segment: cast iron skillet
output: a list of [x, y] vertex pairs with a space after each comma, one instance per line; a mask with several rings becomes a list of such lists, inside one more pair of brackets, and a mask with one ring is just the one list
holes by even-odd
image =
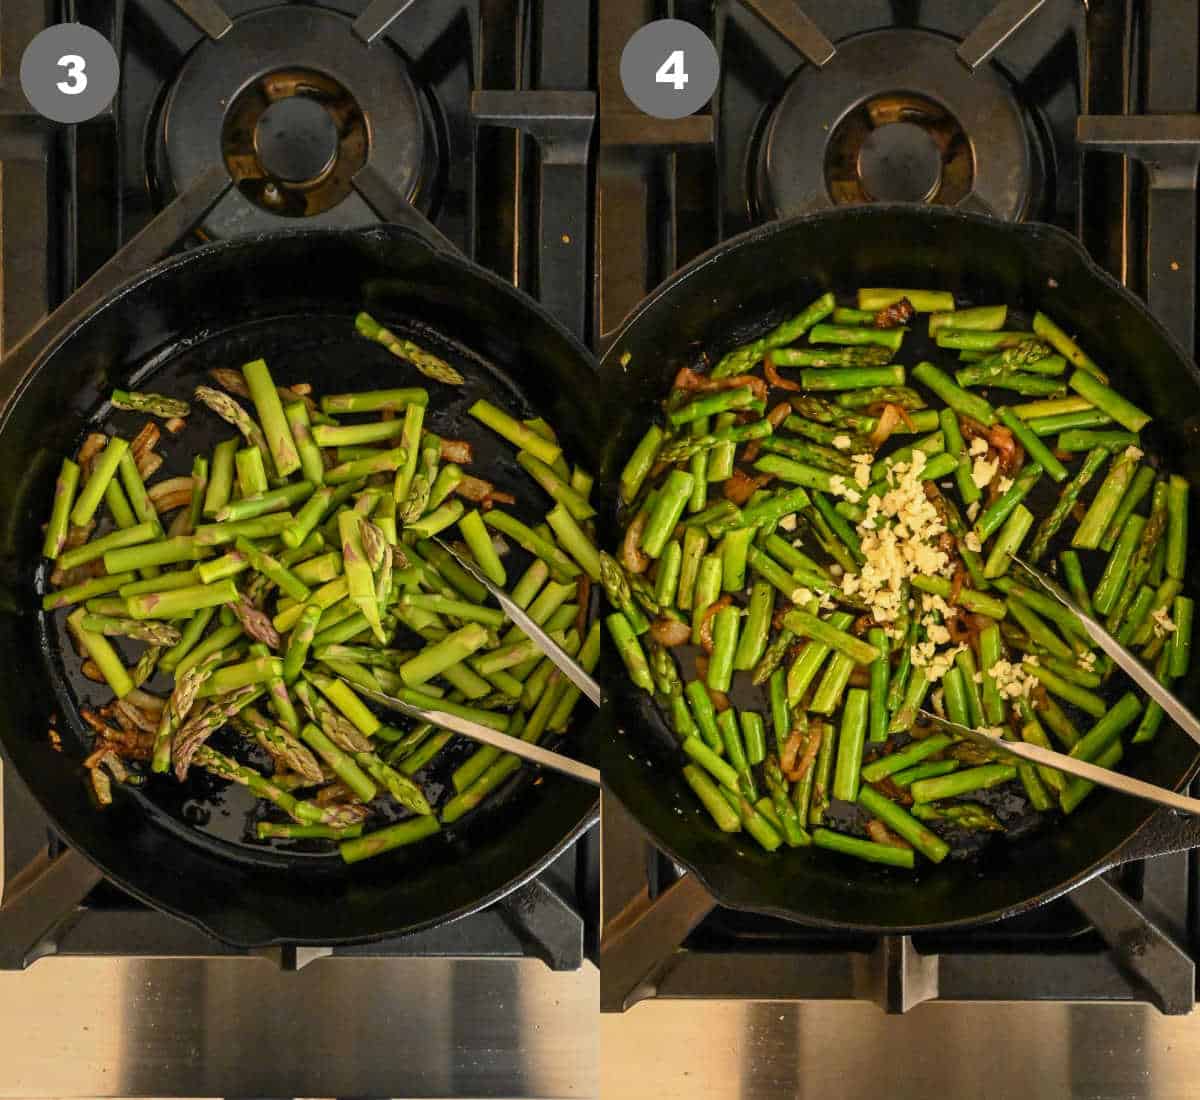
[[[1140, 302], [1092, 264], [1074, 238], [1045, 225], [1014, 225], [933, 207], [889, 206], [849, 208], [772, 224], [732, 239], [698, 258], [655, 292], [626, 320], [603, 360], [601, 374], [614, 420], [600, 471], [606, 490], [607, 545], [618, 539], [613, 491], [618, 473], [679, 368], [749, 340], [830, 288], [843, 293], [859, 286], [906, 286], [948, 289], [974, 303], [1003, 302], [1026, 310], [1043, 309], [1079, 338], [1119, 388], [1155, 416], [1147, 445], [1195, 482], [1200, 475], [1200, 373]], [[601, 666], [608, 683], [610, 716], [600, 750], [605, 784], [667, 853], [696, 873], [720, 904], [821, 925], [868, 931], [916, 931], [993, 920], [1045, 902], [1117, 861], [1117, 853], [1152, 815], [1152, 806], [1098, 791], [1061, 825], [1040, 831], [1027, 841], [993, 844], [979, 862], [947, 863], [917, 874], [893, 873], [815, 849], [770, 857], [740, 835], [727, 838], [711, 824], [682, 779], [674, 739], [644, 694], [633, 688], [614, 654]], [[1166, 723], [1154, 743], [1128, 753], [1122, 767], [1141, 778], [1173, 789], [1181, 787], [1200, 761], [1194, 742]], [[1196, 706], [1200, 679], [1177, 688], [1191, 707]]]
[[[391, 936], [455, 918], [495, 901], [544, 867], [598, 817], [597, 793], [561, 777], [523, 772], [503, 794], [433, 840], [351, 868], [309, 842], [271, 847], [248, 840], [252, 803], [239, 788], [216, 783], [195, 769], [186, 789], [157, 778], [141, 792], [119, 787], [115, 805], [101, 813], [89, 802], [78, 761], [83, 744], [78, 705], [97, 690], [73, 672], [78, 662], [64, 647], [61, 616], [42, 616], [34, 585], [41, 580], [40, 532], [61, 455], [73, 451], [84, 431], [102, 423], [130, 433], [144, 418], [112, 413], [103, 398], [116, 385], [187, 396], [211, 366], [234, 366], [263, 355], [281, 383], [310, 381], [319, 393], [420, 384], [431, 387], [429, 421], [434, 431], [475, 443], [475, 471], [517, 493], [524, 520], [538, 523], [549, 503], [515, 465], [510, 449], [466, 416], [466, 407], [481, 394], [524, 416], [541, 414], [558, 428], [569, 456], [594, 466], [604, 427], [593, 362], [586, 349], [535, 303], [479, 267], [403, 229], [387, 226], [364, 231], [299, 231], [256, 236], [194, 249], [144, 272], [55, 340], [19, 378], [11, 362], [0, 366], [0, 693], [5, 701], [0, 736], [4, 753], [63, 836], [123, 889], [236, 945], [350, 943]], [[363, 308], [449, 357], [469, 379], [461, 391], [423, 379], [413, 368], [353, 333], [353, 314]], [[186, 473], [193, 452], [233, 433], [198, 407], [181, 444], [163, 446], [167, 473]], [[599, 725], [592, 709], [580, 707], [569, 751], [594, 760]], [[434, 795], [471, 746], [446, 749], [423, 777]], [[65, 753], [53, 752], [46, 736], [48, 714], [58, 708]], [[519, 552], [509, 569], [523, 568]]]

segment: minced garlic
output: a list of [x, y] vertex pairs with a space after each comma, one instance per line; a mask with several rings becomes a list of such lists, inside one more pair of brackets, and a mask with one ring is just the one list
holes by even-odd
[[1157, 637], [1161, 638], [1176, 631], [1176, 625], [1169, 615], [1166, 607], [1161, 607], [1153, 612], [1151, 616], [1154, 622], [1154, 632]]
[[999, 458], [989, 461], [982, 457], [977, 457], [972, 468], [972, 479], [978, 488], [986, 488], [996, 475], [999, 467]]
[[1015, 664], [1003, 659], [996, 662], [987, 672], [993, 678], [1000, 694], [1004, 697], [1012, 699], [1029, 696], [1038, 683], [1037, 678], [1024, 670], [1024, 662]]
[[860, 572], [842, 577], [842, 592], [863, 597], [876, 623], [891, 623], [901, 614], [904, 582], [914, 574], [942, 575], [949, 571], [949, 557], [937, 545], [937, 539], [945, 530], [945, 525], [925, 493], [921, 475], [927, 460], [924, 452], [916, 451], [910, 463], [895, 463], [888, 471], [888, 488], [882, 495], [872, 494], [867, 503], [867, 515], [857, 529], [865, 562]]

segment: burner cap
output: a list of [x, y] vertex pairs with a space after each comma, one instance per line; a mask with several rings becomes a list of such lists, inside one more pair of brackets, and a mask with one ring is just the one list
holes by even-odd
[[870, 131], [859, 150], [857, 172], [866, 193], [871, 199], [880, 201], [927, 202], [937, 190], [942, 175], [942, 156], [937, 143], [927, 130], [915, 123], [898, 122]]
[[259, 118], [255, 131], [254, 145], [263, 168], [271, 175], [284, 182], [299, 183], [315, 181], [331, 166], [338, 152], [338, 128], [329, 112], [315, 100], [297, 95], [271, 103]]
[[206, 217], [199, 230], [210, 239], [274, 229], [285, 219], [304, 218], [310, 225], [335, 228], [361, 226], [378, 220], [350, 182], [368, 158], [398, 193], [426, 212], [432, 206], [439, 151], [429, 98], [415, 85], [405, 58], [385, 41], [368, 47], [353, 34], [351, 19], [341, 13], [308, 5], [292, 4], [264, 8], [237, 19], [222, 39], [203, 39], [187, 58], [163, 103], [155, 150], [156, 184], [164, 201], [185, 190], [205, 170], [222, 160], [236, 184]]
[[875, 201], [909, 201], [953, 206], [967, 199], [1006, 220], [1018, 220], [1027, 215], [1039, 180], [1024, 113], [1009, 82], [993, 64], [968, 72], [955, 57], [956, 40], [924, 31], [888, 28], [841, 41], [834, 57], [822, 70], [807, 65], [798, 70], [768, 118], [758, 144], [756, 191], [759, 213], [766, 217], [785, 217], [841, 205]]

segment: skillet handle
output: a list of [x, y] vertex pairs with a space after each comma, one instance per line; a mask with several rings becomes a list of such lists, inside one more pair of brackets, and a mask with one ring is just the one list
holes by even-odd
[[1159, 808], [1134, 835], [1097, 873], [1102, 873], [1127, 863], [1169, 854], [1200, 848], [1200, 816], [1183, 814], [1167, 808]]
[[1152, 908], [1148, 909], [1125, 893], [1106, 873], [1122, 864], [1200, 848], [1200, 816], [1184, 814], [1164, 807], [1159, 809], [1121, 850], [1097, 873], [1071, 890], [1067, 899], [1089, 921], [1105, 943], [1118, 966], [1164, 1015], [1183, 1015], [1192, 1011], [1196, 1002], [1196, 966], [1190, 954], [1177, 940], [1178, 933], [1162, 923]]

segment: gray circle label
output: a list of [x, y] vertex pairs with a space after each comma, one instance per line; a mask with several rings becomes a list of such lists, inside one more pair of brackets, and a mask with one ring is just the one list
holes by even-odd
[[697, 111], [711, 98], [717, 87], [719, 68], [718, 52], [708, 37], [692, 23], [674, 19], [663, 19], [646, 24], [630, 38], [622, 52], [620, 74], [625, 92], [640, 110], [655, 117], [672, 119], [685, 117]]
[[20, 69], [20, 80], [25, 96], [36, 111], [51, 120], [62, 123], [80, 123], [94, 117], [106, 108], [117, 92], [120, 65], [113, 47], [99, 32], [83, 24], [66, 23], [49, 27], [35, 37], [23, 53]]

